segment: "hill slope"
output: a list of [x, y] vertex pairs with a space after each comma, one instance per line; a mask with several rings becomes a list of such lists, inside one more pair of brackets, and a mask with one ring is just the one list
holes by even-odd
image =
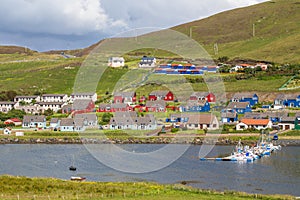
[[[204, 46], [208, 52], [216, 58], [223, 56], [227, 56], [231, 58], [236, 58], [238, 57], [282, 63], [300, 63], [300, 0], [274, 0], [263, 3], [247, 7], [232, 10], [217, 14], [207, 18], [173, 27], [173, 29], [190, 36]], [[218, 51], [214, 51], [214, 44], [217, 44]]]

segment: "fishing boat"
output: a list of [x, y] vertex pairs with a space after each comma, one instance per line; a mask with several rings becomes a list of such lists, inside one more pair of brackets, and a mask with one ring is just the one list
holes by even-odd
[[74, 166], [75, 157], [73, 154], [72, 164], [69, 168], [70, 171], [76, 171], [77, 168]]
[[75, 181], [82, 181], [86, 180], [86, 177], [76, 176], [71, 176], [70, 180]]

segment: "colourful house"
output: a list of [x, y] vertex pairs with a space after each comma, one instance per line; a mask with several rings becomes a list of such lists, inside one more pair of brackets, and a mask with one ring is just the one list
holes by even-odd
[[189, 99], [192, 100], [205, 100], [210, 103], [215, 102], [216, 102], [216, 98], [214, 94], [209, 92], [194, 92], [190, 97]]
[[281, 94], [277, 95], [277, 96], [274, 101], [274, 109], [282, 109], [288, 107], [300, 107], [300, 95], [292, 93], [293, 94]]
[[131, 104], [136, 102], [136, 93], [134, 92], [118, 92], [114, 94], [114, 103], [129, 103]]
[[252, 112], [252, 110], [249, 102], [230, 102], [227, 107], [227, 109], [232, 110], [234, 110], [236, 113], [241, 114], [245, 114], [247, 112]]
[[237, 93], [232, 97], [231, 102], [249, 102], [249, 103], [251, 107], [258, 103], [259, 102], [259, 98], [258, 98], [257, 94], [253, 93]]
[[210, 106], [209, 102], [208, 102], [205, 100], [191, 100], [187, 101], [187, 103], [180, 105], [179, 110], [181, 112], [209, 112], [210, 110]]
[[174, 101], [174, 94], [170, 91], [163, 91], [157, 90], [159, 91], [152, 91], [149, 95], [148, 100], [151, 101], [161, 100], [168, 101]]

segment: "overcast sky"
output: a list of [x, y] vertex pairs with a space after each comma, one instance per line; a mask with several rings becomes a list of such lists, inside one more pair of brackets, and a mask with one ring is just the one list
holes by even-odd
[[1, 0], [0, 13], [0, 45], [15, 45], [26, 46], [32, 49], [42, 51], [53, 49], [73, 49], [86, 47], [106, 37], [110, 37], [121, 32], [135, 28], [153, 27], [166, 28], [210, 16], [219, 12], [262, 2], [267, 0], [167, 0]]

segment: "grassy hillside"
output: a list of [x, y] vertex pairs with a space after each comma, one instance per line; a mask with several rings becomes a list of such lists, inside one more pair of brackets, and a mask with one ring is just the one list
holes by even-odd
[[238, 192], [229, 191], [223, 192], [219, 192], [208, 190], [203, 190], [195, 189], [182, 185], [161, 185], [154, 183], [126, 183], [118, 182], [114, 183], [110, 182], [74, 182], [61, 180], [50, 178], [30, 178], [22, 177], [0, 176], [0, 187], [1, 199], [155, 199], [160, 200], [183, 199], [187, 200], [194, 199], [237, 199], [235, 200], [244, 199], [251, 199], [255, 198], [264, 199], [293, 199], [293, 196], [281, 195], [265, 195], [249, 194]]
[[[300, 0], [274, 0], [263, 3], [247, 7], [224, 12], [201, 20], [195, 21], [174, 27], [173, 29], [181, 32], [200, 42], [213, 57], [227, 56], [233, 59], [238, 57], [282, 63], [300, 63], [300, 57]], [[215, 55], [214, 46], [216, 42], [218, 46], [218, 54]]]

